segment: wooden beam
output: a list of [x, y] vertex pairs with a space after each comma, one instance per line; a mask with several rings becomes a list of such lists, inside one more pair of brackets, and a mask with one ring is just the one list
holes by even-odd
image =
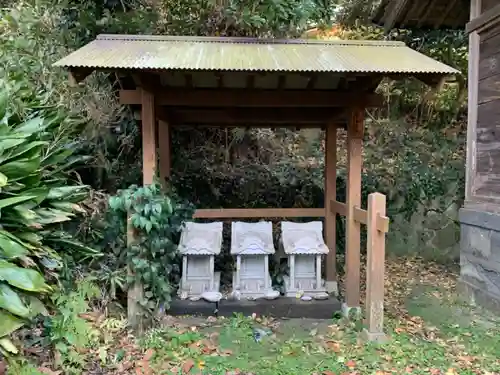
[[330, 203], [331, 212], [337, 214], [341, 216], [346, 216], [347, 210], [346, 208], [346, 204], [344, 203], [333, 200]]
[[384, 300], [385, 260], [385, 233], [378, 230], [377, 225], [378, 217], [385, 216], [386, 204], [386, 199], [385, 195], [378, 193], [371, 193], [368, 198], [367, 237], [367, 268], [365, 314], [366, 318], [367, 327], [363, 332], [367, 339], [371, 341], [385, 341], [385, 336], [383, 330]]
[[435, 8], [436, 0], [431, 0], [430, 2], [425, 9], [423, 16], [419, 17], [419, 20], [417, 24], [417, 28], [421, 28], [423, 24], [427, 22], [429, 18], [429, 16], [434, 9]]
[[336, 202], [336, 179], [337, 157], [337, 127], [332, 123], [328, 123], [326, 128], [325, 143], [325, 169], [324, 173], [325, 183], [325, 195], [324, 199], [325, 203], [325, 239], [329, 252], [326, 258], [326, 262], [325, 266], [326, 270], [326, 281], [331, 282], [336, 281], [336, 213], [332, 211], [332, 202]]
[[469, 23], [467, 23], [466, 28], [466, 33], [471, 33], [476, 30], [479, 33], [491, 27], [500, 22], [500, 3], [492, 8], [483, 13], [482, 13], [475, 17], [471, 19]]
[[278, 76], [278, 80], [277, 89], [279, 90], [283, 90], [285, 88], [286, 84], [286, 76], [284, 75], [280, 75]]
[[364, 126], [364, 108], [354, 108], [348, 126], [347, 149], [348, 166], [347, 167], [347, 195], [346, 238], [346, 304], [348, 308], [358, 308], [360, 305], [360, 224], [355, 218], [355, 208], [361, 206], [361, 184], [362, 162], [362, 146]]
[[[362, 209], [358, 207], [354, 207], [354, 219], [361, 224], [368, 225], [369, 217], [370, 214], [369, 211]], [[385, 233], [389, 232], [389, 218], [385, 216], [376, 215], [375, 220], [375, 225], [378, 231]]]
[[317, 82], [317, 75], [314, 75], [309, 77], [308, 82], [306, 88], [308, 90], [313, 90]]
[[159, 119], [158, 124], [158, 138], [159, 168], [160, 180], [163, 185], [166, 186], [166, 182], [170, 179], [171, 171], [171, 143], [170, 124], [167, 122]]
[[434, 28], [436, 29], [440, 27], [445, 21], [448, 17], [450, 13], [457, 5], [457, 0], [449, 0], [449, 2], [445, 10], [442, 14], [440, 18], [434, 23]]
[[314, 124], [318, 124], [323, 125], [338, 118], [343, 114], [343, 110], [323, 108], [239, 108], [217, 109], [173, 109], [169, 111], [169, 115], [174, 123], [179, 124], [215, 124], [219, 125], [228, 124]]
[[395, 24], [407, 5], [409, 0], [396, 0], [390, 4], [394, 4], [391, 11], [390, 12], [386, 19], [384, 27], [386, 33], [390, 31], [394, 26]]
[[[345, 107], [355, 105], [366, 107], [379, 107], [383, 105], [383, 97], [378, 94], [371, 94], [355, 92], [341, 92], [330, 90], [287, 90], [233, 89], [199, 89], [165, 88], [156, 93], [156, 105], [168, 106], [209, 107], [333, 107]], [[137, 90], [120, 90], [120, 103], [126, 105], [136, 105], [141, 104], [141, 93]]]
[[[368, 212], [358, 207], [354, 207], [353, 211], [354, 219], [358, 223], [367, 225], [368, 221]], [[337, 201], [331, 200], [330, 203], [331, 212], [338, 214], [341, 216], [346, 216], [346, 204]], [[389, 230], [389, 218], [384, 216], [379, 216], [377, 219], [377, 229], [382, 232], [387, 233]]]
[[249, 89], [254, 89], [255, 85], [255, 75], [251, 74], [246, 77], [246, 88]]
[[195, 211], [193, 218], [198, 219], [215, 219], [258, 218], [275, 218], [321, 217], [325, 217], [325, 212], [324, 208], [266, 208], [244, 209], [226, 209], [222, 208], [220, 209], [199, 209]]
[[408, 9], [405, 15], [401, 21], [399, 27], [400, 28], [405, 28], [405, 27], [410, 19], [411, 15], [415, 16], [414, 15], [420, 5], [421, 7], [421, 5], [418, 1], [414, 1], [413, 3]]

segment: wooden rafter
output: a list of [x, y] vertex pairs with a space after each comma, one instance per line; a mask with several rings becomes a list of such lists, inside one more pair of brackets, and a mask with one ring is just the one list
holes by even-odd
[[436, 0], [430, 0], [430, 2], [425, 9], [425, 11], [422, 17], [420, 17], [418, 22], [417, 25], [418, 28], [422, 27], [423, 24], [428, 20], [431, 13], [435, 10]]
[[[354, 92], [342, 92], [326, 90], [283, 90], [278, 93], [276, 90], [222, 89], [194, 89], [166, 88], [155, 93], [156, 104], [166, 106], [211, 107], [345, 107], [355, 105], [366, 107], [380, 107], [383, 103], [382, 95]], [[120, 90], [120, 103], [127, 105], [136, 105], [141, 104], [140, 90]]]
[[393, 6], [392, 7], [386, 19], [385, 24], [385, 30], [386, 32], [390, 30], [394, 25], [397, 19], [399, 18], [406, 7], [409, 1], [410, 0], [396, 0], [393, 4], [389, 4]]
[[437, 29], [438, 28], [443, 24], [448, 17], [450, 13], [457, 6], [457, 0], [450, 0], [445, 10], [439, 19], [435, 22], [434, 27], [435, 28]]

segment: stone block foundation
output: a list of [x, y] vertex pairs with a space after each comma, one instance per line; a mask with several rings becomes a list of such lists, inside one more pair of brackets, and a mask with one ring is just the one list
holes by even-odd
[[500, 214], [498, 214], [464, 208], [460, 210], [461, 235], [460, 254], [460, 264], [461, 268], [460, 272], [459, 285], [460, 293], [470, 302], [479, 305], [495, 312], [500, 313]]

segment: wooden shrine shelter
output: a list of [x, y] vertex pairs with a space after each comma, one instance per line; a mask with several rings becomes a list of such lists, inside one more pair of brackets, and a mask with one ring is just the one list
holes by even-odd
[[[460, 288], [466, 297], [496, 311], [500, 311], [500, 119], [500, 113], [498, 109], [500, 102], [500, 0], [384, 0], [373, 21], [384, 26], [387, 32], [394, 27], [443, 28], [464, 28], [469, 37], [468, 108], [466, 180], [464, 206], [460, 212], [461, 234], [461, 273], [459, 283]], [[414, 18], [417, 22], [411, 22]]]
[[[122, 88], [119, 93], [121, 103], [141, 108], [143, 156], [143, 184], [151, 184], [157, 170], [162, 180], [170, 176], [170, 132], [173, 127], [184, 125], [219, 127], [237, 126], [254, 127], [310, 127], [326, 129], [325, 186], [325, 207], [315, 208], [224, 209], [220, 208], [197, 210], [194, 218], [217, 219], [323, 217], [326, 243], [330, 250], [326, 263], [326, 279], [330, 291], [336, 291], [336, 214], [346, 216], [346, 258], [347, 265], [346, 306], [357, 308], [360, 303], [360, 224], [368, 224], [368, 243], [377, 253], [369, 254], [370, 269], [376, 270], [368, 284], [368, 295], [377, 306], [372, 315], [380, 314], [383, 304], [384, 234], [388, 229], [388, 220], [385, 216], [385, 197], [378, 193], [370, 198], [371, 211], [361, 210], [362, 151], [365, 109], [382, 105], [383, 98], [374, 92], [384, 76], [396, 79], [414, 77], [428, 84], [438, 84], [445, 76], [457, 73], [454, 69], [412, 50], [399, 42], [375, 41], [334, 41], [266, 40], [237, 38], [181, 37], [116, 35], [100, 35], [92, 42], [59, 61], [55, 65], [69, 69], [73, 80], [80, 81], [96, 70], [116, 73]], [[336, 198], [337, 128], [347, 128], [348, 167], [347, 202], [338, 202]]]

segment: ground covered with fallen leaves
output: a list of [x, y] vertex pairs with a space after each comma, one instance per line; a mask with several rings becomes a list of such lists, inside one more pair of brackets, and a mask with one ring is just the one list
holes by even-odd
[[[315, 321], [304, 319], [280, 320], [260, 316], [223, 318], [167, 317], [141, 337], [135, 337], [122, 326], [105, 327], [100, 323], [99, 328], [106, 331], [101, 347], [93, 349], [89, 355], [85, 374], [142, 375], [165, 374], [260, 375], [299, 375], [416, 374], [500, 374], [500, 325], [494, 317], [483, 311], [459, 302], [456, 292], [456, 273], [438, 265], [426, 263], [417, 259], [388, 260], [386, 283], [386, 332], [390, 341], [382, 345], [362, 342], [358, 337], [362, 327], [362, 321], [349, 321], [333, 317], [327, 321]], [[48, 374], [60, 374], [47, 363], [39, 369]], [[260, 339], [255, 339], [255, 331], [261, 332]]]

